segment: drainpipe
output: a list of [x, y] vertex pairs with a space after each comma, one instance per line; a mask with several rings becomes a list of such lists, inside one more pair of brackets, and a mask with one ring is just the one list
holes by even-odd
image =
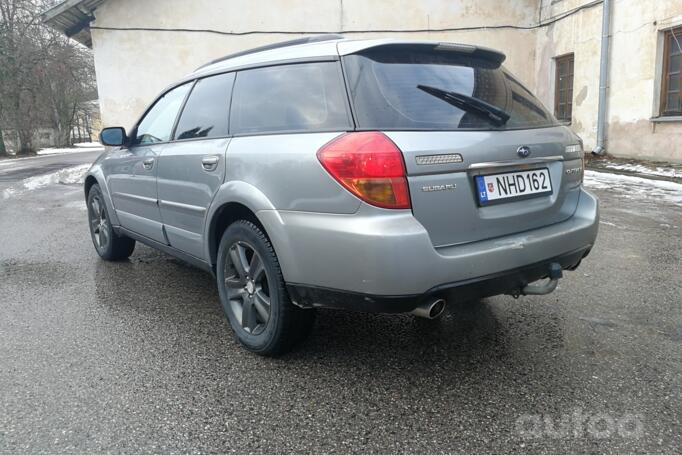
[[604, 155], [606, 152], [605, 141], [606, 143], [606, 110], [608, 79], [610, 34], [611, 0], [603, 0], [601, 52], [600, 61], [600, 82], [598, 108], [597, 133], [597, 144], [593, 153], [599, 155]]

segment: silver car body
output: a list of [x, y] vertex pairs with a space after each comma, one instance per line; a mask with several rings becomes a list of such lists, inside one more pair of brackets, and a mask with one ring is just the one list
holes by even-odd
[[[403, 152], [413, 209], [384, 209], [365, 203], [340, 186], [321, 165], [315, 152], [345, 131], [251, 135], [230, 135], [220, 138], [170, 142], [108, 150], [96, 162], [87, 175], [86, 189], [96, 181], [100, 186], [116, 230], [211, 271], [215, 266], [221, 216], [226, 217], [225, 210], [247, 210], [257, 218], [273, 244], [293, 301], [302, 306], [348, 307], [378, 311], [403, 311], [412, 308], [402, 302], [446, 289], [468, 289], [476, 296], [506, 292], [547, 275], [544, 271], [550, 262], [559, 262], [563, 268], [575, 268], [595, 243], [598, 226], [598, 200], [582, 188], [582, 155], [574, 150], [580, 140], [564, 125], [543, 128], [500, 131], [388, 131], [384, 132]], [[256, 52], [213, 63], [194, 72], [172, 87], [209, 75], [289, 63], [335, 61], [346, 55], [389, 44], [430, 44], [439, 43], [387, 40], [353, 40], [337, 39]], [[472, 180], [478, 175], [538, 168], [548, 168], [553, 185], [552, 195], [483, 207], [476, 205]], [[460, 154], [462, 161], [418, 165], [417, 158]], [[521, 145], [532, 152], [528, 158], [517, 155]], [[460, 46], [466, 53], [470, 46]]]

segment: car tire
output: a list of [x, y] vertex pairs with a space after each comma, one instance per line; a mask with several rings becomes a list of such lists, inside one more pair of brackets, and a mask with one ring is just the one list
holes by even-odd
[[315, 311], [311, 309], [302, 309], [294, 305], [289, 298], [277, 256], [268, 238], [258, 226], [247, 220], [239, 220], [230, 225], [223, 234], [218, 251], [216, 274], [221, 303], [225, 314], [238, 340], [247, 350], [263, 356], [277, 356], [289, 351], [295, 344], [305, 338], [310, 332], [314, 323]]
[[135, 240], [128, 237], [116, 234], [110, 222], [110, 217], [100, 188], [98, 184], [94, 184], [89, 190], [87, 200], [88, 222], [92, 241], [95, 248], [100, 257], [109, 261], [118, 261], [126, 259], [133, 253], [135, 246]]

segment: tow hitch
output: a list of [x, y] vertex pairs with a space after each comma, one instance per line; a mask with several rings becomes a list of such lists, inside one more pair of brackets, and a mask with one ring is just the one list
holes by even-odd
[[529, 284], [519, 290], [515, 291], [511, 294], [514, 298], [518, 298], [521, 295], [545, 295], [554, 291], [558, 284], [558, 280], [563, 276], [561, 264], [557, 263], [551, 263], [549, 267], [549, 281], [541, 284]]

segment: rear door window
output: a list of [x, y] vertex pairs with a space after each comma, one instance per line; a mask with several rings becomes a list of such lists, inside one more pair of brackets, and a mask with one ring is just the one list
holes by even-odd
[[153, 107], [149, 110], [137, 127], [136, 130], [134, 143], [142, 145], [169, 141], [171, 137], [172, 131], [177, 115], [188, 92], [192, 83], [187, 83], [171, 90], [157, 100]]
[[286, 132], [343, 131], [351, 128], [348, 114], [346, 98], [338, 62], [318, 62], [268, 67], [242, 71], [237, 74], [235, 82], [230, 119], [232, 134], [252, 134]]
[[203, 138], [223, 137], [228, 135], [228, 118], [231, 92], [234, 79], [234, 72], [208, 77], [198, 80], [189, 96], [182, 113], [176, 129], [175, 139], [179, 140]]
[[[357, 123], [359, 129], [404, 130], [447, 130], [470, 129], [478, 130], [535, 128], [556, 125], [555, 119], [529, 91], [495, 61], [451, 51], [438, 51], [430, 47], [395, 46], [371, 49], [360, 54], [347, 55], [343, 60]], [[505, 120], [500, 121], [500, 113]]]

